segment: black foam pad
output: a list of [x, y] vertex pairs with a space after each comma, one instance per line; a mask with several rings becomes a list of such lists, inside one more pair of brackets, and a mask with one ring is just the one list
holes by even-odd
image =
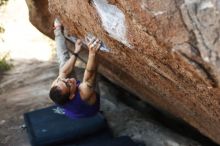
[[84, 139], [80, 139], [76, 141], [76, 140], [73, 142], [68, 142], [57, 145], [58, 144], [52, 146], [78, 146], [86, 144], [91, 144], [89, 143], [97, 144], [101, 141], [108, 141], [112, 139], [112, 137], [111, 133], [108, 132], [110, 131], [104, 131], [102, 132], [96, 133], [96, 134], [85, 137], [82, 138]]
[[103, 140], [105, 141], [101, 140], [100, 140], [89, 142], [87, 142], [80, 144], [64, 145], [67, 146], [144, 146], [144, 144], [142, 143], [137, 143], [133, 141], [130, 137], [126, 136], [121, 136], [123, 137], [118, 137], [113, 139]]
[[96, 115], [92, 117], [85, 118], [74, 120], [67, 117], [60, 112], [60, 108], [56, 106], [46, 108], [42, 109], [31, 112], [25, 113], [24, 116], [25, 123], [27, 127], [28, 134], [32, 145], [35, 146], [41, 146], [56, 145], [67, 142], [74, 141], [79, 141], [79, 139], [81, 139], [85, 137], [93, 136], [100, 132], [106, 131], [107, 130], [110, 134], [109, 129], [107, 123], [103, 115], [99, 113]]

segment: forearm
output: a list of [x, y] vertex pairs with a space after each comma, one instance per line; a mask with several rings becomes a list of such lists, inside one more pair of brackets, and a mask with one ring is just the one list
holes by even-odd
[[96, 72], [97, 66], [96, 54], [91, 54], [90, 52], [88, 59], [88, 63], [87, 63], [84, 75], [83, 81], [86, 82], [91, 86], [93, 86], [95, 81]]
[[70, 58], [64, 65], [60, 70], [60, 74], [65, 74], [67, 76], [71, 73], [74, 68], [77, 57], [75, 55], [71, 55]]

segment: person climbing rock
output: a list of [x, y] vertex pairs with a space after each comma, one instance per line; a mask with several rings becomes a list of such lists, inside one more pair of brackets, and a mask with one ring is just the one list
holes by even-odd
[[94, 88], [95, 80], [97, 65], [97, 53], [99, 50], [102, 42], [98, 39], [94, 38], [86, 44], [89, 49], [88, 59], [82, 82], [76, 80], [75, 78], [71, 77], [71, 73], [74, 69], [75, 63], [79, 53], [81, 51], [82, 41], [78, 39], [75, 44], [75, 49], [73, 54], [69, 54], [67, 47], [65, 43], [65, 38], [62, 32], [62, 25], [58, 19], [55, 19], [54, 24], [54, 31], [56, 44], [57, 56], [60, 64], [59, 69], [59, 74], [57, 78], [53, 82], [49, 94], [50, 98], [60, 107], [64, 110], [65, 115], [69, 117], [74, 119], [78, 118], [82, 118], [92, 116], [99, 112], [100, 104], [100, 99], [99, 94], [95, 92]]

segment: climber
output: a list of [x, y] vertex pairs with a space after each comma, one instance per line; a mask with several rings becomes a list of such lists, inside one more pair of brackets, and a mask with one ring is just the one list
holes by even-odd
[[65, 38], [62, 32], [62, 26], [59, 20], [55, 18], [54, 25], [54, 31], [56, 44], [57, 54], [59, 61], [60, 66], [59, 70], [59, 74], [57, 78], [52, 83], [49, 95], [52, 100], [60, 107], [64, 110], [65, 115], [69, 117], [74, 119], [87, 117], [95, 115], [99, 111], [100, 103], [100, 99], [99, 95], [95, 92], [94, 88], [96, 72], [97, 64], [97, 59], [96, 55], [99, 50], [101, 45], [101, 41], [95, 38], [86, 44], [89, 49], [88, 60], [84, 73], [83, 80], [81, 83], [71, 76], [71, 72], [73, 71], [76, 60], [80, 51], [81, 51], [82, 41], [78, 39], [75, 44], [75, 48], [74, 53], [69, 55], [65, 42]]

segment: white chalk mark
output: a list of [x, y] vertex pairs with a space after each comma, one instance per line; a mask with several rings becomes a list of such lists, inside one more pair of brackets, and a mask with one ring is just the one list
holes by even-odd
[[213, 3], [210, 1], [203, 1], [200, 6], [199, 9], [202, 10], [212, 8], [214, 7]]
[[107, 0], [93, 0], [94, 5], [101, 19], [104, 29], [108, 32], [111, 37], [121, 42], [125, 45], [131, 48], [131, 46], [127, 40], [126, 34], [125, 17], [122, 11], [115, 6], [110, 4], [109, 5]]
[[201, 1], [199, 0], [185, 0], [185, 4], [190, 4], [199, 3]]
[[163, 14], [167, 11], [160, 11], [152, 10], [149, 8], [148, 7], [147, 3], [145, 1], [142, 1], [141, 5], [140, 3], [140, 7], [143, 8], [141, 9], [146, 11], [149, 12], [155, 16], [158, 16]]
[[54, 108], [53, 111], [54, 113], [64, 115], [65, 114], [63, 109], [58, 107]]
[[159, 12], [154, 12], [152, 13], [156, 16], [164, 14], [164, 11], [157, 11]]

